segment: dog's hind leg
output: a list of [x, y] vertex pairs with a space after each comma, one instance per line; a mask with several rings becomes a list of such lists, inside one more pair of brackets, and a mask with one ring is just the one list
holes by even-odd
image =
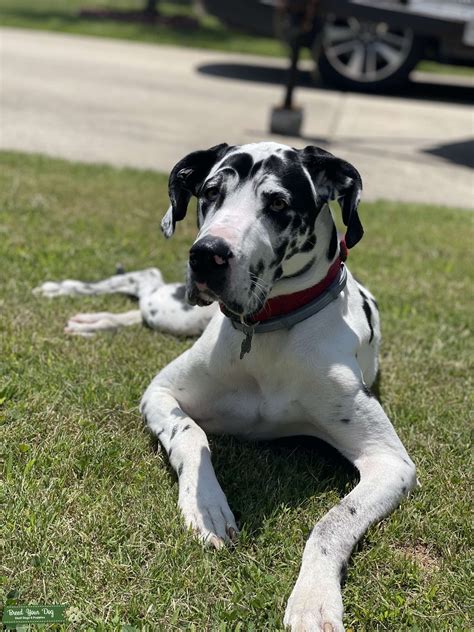
[[186, 302], [184, 285], [178, 283], [157, 285], [155, 276], [141, 276], [138, 291], [138, 296], [140, 309], [118, 314], [108, 312], [86, 313], [80, 313], [70, 318], [65, 329], [66, 334], [89, 336], [101, 331], [112, 331], [122, 327], [144, 322], [152, 329], [178, 335], [198, 335], [202, 333], [217, 309], [216, 303], [207, 307], [191, 306]]
[[199, 335], [203, 331], [218, 308], [216, 303], [207, 307], [191, 306], [186, 302], [184, 285], [177, 283], [165, 284], [160, 271], [156, 267], [118, 275], [96, 282], [85, 282], [77, 280], [66, 280], [58, 282], [46, 282], [34, 289], [34, 293], [51, 298], [68, 295], [95, 295], [119, 293], [138, 298], [140, 309], [120, 314], [114, 314], [105, 312], [78, 314], [70, 319], [65, 329], [66, 333], [87, 336], [99, 331], [113, 330], [123, 326], [131, 325], [143, 321], [153, 329], [179, 335]]
[[141, 291], [146, 287], [148, 292], [150, 288], [155, 289], [164, 284], [161, 272], [156, 268], [149, 268], [144, 270], [116, 275], [97, 282], [86, 282], [68, 279], [63, 281], [55, 282], [46, 282], [32, 290], [36, 294], [52, 298], [53, 297], [68, 295], [96, 295], [118, 293], [124, 294], [135, 297], [139, 297]]
[[123, 313], [98, 312], [92, 313], [82, 313], [70, 318], [65, 328], [65, 333], [87, 337], [91, 336], [100, 331], [113, 331], [121, 327], [134, 325], [142, 322], [142, 316], [140, 310], [133, 310]]

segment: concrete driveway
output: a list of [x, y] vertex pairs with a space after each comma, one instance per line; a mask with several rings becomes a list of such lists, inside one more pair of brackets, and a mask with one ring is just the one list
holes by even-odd
[[380, 198], [472, 207], [474, 202], [472, 170], [467, 164], [472, 161], [473, 113], [468, 101], [467, 90], [456, 85], [432, 85], [421, 76], [407, 96], [392, 97], [359, 95], [306, 87], [298, 89], [297, 100], [305, 109], [304, 138], [270, 137], [268, 130], [270, 108], [282, 100], [282, 89], [278, 82], [284, 75], [285, 61], [246, 56], [15, 29], [0, 29], [1, 51], [1, 113], [0, 148], [42, 153], [74, 160], [106, 163], [166, 171], [187, 152], [220, 142], [241, 143], [270, 138], [297, 146], [317, 144], [354, 163], [363, 175], [366, 200]]

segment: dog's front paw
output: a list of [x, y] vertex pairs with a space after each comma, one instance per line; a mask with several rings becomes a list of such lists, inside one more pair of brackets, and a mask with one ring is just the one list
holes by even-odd
[[344, 632], [344, 627], [342, 621], [343, 607], [340, 589], [338, 584], [315, 583], [314, 581], [297, 581], [288, 602], [284, 618], [284, 625], [294, 632]]
[[196, 495], [184, 493], [180, 495], [179, 505], [187, 527], [207, 546], [219, 549], [235, 540], [239, 532], [232, 512], [222, 491], [217, 489], [214, 493], [209, 492]]

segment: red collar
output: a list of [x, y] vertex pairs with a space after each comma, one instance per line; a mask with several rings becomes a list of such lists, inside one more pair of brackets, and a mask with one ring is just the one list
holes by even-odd
[[300, 308], [319, 297], [334, 281], [341, 268], [342, 263], [346, 260], [348, 252], [344, 239], [340, 241], [340, 254], [330, 267], [326, 276], [319, 282], [315, 285], [295, 293], [278, 296], [268, 299], [260, 311], [247, 320], [248, 324], [263, 322], [275, 317], [287, 314]]

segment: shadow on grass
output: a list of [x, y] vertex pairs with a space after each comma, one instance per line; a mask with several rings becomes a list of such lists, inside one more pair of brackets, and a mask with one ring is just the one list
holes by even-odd
[[[218, 479], [221, 483], [238, 522], [254, 535], [260, 532], [265, 520], [288, 508], [295, 508], [306, 505], [307, 501], [316, 496], [329, 493], [336, 493], [341, 499], [355, 485], [358, 479], [357, 471], [341, 454], [324, 442], [314, 438], [300, 436], [271, 441], [247, 443], [231, 437], [212, 437], [213, 461]], [[325, 509], [324, 513], [332, 507], [332, 501]], [[314, 516], [315, 524], [318, 516]]]

